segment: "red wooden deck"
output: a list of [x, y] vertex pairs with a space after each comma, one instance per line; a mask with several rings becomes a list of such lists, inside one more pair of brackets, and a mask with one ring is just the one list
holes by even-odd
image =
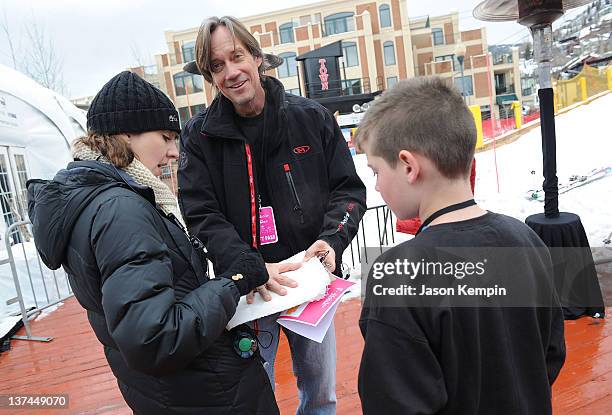
[[[20, 410], [0, 409], [0, 414], [131, 414], [130, 410], [123, 401], [111, 372], [107, 365], [100, 346], [89, 326], [84, 312], [74, 299], [69, 299], [61, 308], [42, 320], [33, 322], [33, 334], [53, 336], [54, 340], [48, 344], [13, 340], [11, 351], [0, 355], [0, 394], [53, 394], [64, 393], [69, 395], [69, 409], [42, 410], [26, 409]], [[566, 322], [567, 361], [554, 387], [554, 411], [555, 415], [568, 414], [606, 415], [612, 413], [612, 321], [612, 306], [606, 310], [608, 315], [605, 322], [588, 318]], [[338, 344], [337, 388], [338, 400], [338, 414], [360, 414], [359, 399], [356, 390], [358, 366], [363, 343], [357, 326], [360, 304], [357, 299], [341, 304], [335, 319]], [[283, 415], [293, 414], [297, 404], [297, 393], [292, 373], [287, 343], [283, 339], [277, 360], [277, 398]]]

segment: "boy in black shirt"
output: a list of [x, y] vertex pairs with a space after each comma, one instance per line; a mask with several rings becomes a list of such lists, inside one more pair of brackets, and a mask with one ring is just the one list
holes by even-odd
[[399, 219], [419, 216], [423, 223], [415, 238], [389, 250], [375, 261], [368, 278], [360, 324], [365, 343], [359, 375], [359, 390], [364, 414], [551, 414], [551, 387], [563, 364], [565, 357], [562, 314], [551, 283], [551, 262], [547, 249], [535, 233], [519, 220], [483, 210], [474, 203], [469, 181], [469, 174], [476, 143], [476, 133], [473, 118], [458, 92], [439, 78], [415, 78], [401, 83], [386, 92], [370, 107], [359, 128], [356, 139], [357, 146], [366, 153], [369, 165], [377, 176], [376, 188]]

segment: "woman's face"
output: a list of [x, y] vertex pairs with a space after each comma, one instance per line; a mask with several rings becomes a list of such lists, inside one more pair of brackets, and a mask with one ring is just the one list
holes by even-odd
[[178, 136], [177, 132], [164, 130], [165, 131], [152, 131], [136, 134], [130, 134], [128, 138], [128, 142], [136, 158], [142, 163], [158, 178], [161, 174], [161, 168], [169, 163], [170, 161], [178, 159], [177, 141]]

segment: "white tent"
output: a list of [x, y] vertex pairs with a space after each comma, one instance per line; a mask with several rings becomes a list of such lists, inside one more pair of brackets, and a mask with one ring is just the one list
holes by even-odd
[[[0, 65], [0, 259], [7, 259], [6, 242], [11, 244], [25, 302], [28, 307], [34, 305], [36, 297], [44, 305], [64, 294], [67, 286], [65, 281], [60, 279], [60, 285], [53, 285], [54, 275], [37, 261], [33, 243], [27, 242], [19, 235], [13, 234], [6, 240], [6, 227], [27, 216], [26, 181], [32, 178], [50, 179], [71, 160], [70, 143], [86, 131], [86, 114], [60, 95], [40, 85], [26, 76], [5, 66]], [[0, 323], [7, 313], [18, 311], [16, 303], [7, 308], [6, 301], [16, 296], [11, 269], [8, 264], [0, 265]], [[30, 284], [27, 279], [30, 270], [34, 277]], [[46, 285], [43, 288], [43, 272]], [[4, 333], [0, 324], [0, 336]]]
[[[26, 181], [31, 178], [52, 178], [54, 174], [71, 160], [70, 151], [70, 143], [77, 137], [84, 134], [86, 129], [86, 118], [84, 112], [76, 107], [65, 98], [42, 86], [26, 76], [0, 64], [0, 204], [2, 217], [0, 221], [0, 237], [4, 237], [4, 231], [8, 225], [24, 216], [26, 208], [25, 189]], [[1, 240], [0, 249], [5, 244]]]
[[0, 146], [14, 146], [25, 148], [30, 170], [33, 176], [40, 177], [50, 177], [70, 160], [69, 144], [74, 138], [85, 133], [86, 125], [85, 113], [60, 95], [42, 86], [26, 76], [5, 66], [0, 65]]

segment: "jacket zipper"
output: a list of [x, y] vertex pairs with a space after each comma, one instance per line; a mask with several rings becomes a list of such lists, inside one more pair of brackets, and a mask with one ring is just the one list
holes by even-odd
[[290, 188], [293, 198], [294, 204], [293, 208], [294, 212], [298, 213], [300, 217], [300, 224], [304, 224], [304, 215], [301, 203], [294, 183], [291, 172], [291, 168], [289, 163], [284, 163], [283, 167], [285, 174], [286, 179]]
[[[201, 251], [204, 255], [204, 257], [199, 259], [204, 262], [201, 264], [204, 269], [204, 281], [201, 283], [205, 283], [209, 277], [208, 270], [208, 252], [204, 244], [195, 236], [190, 234], [173, 213], [169, 213], [165, 215], [171, 222], [179, 228], [188, 239], [193, 249]], [[191, 259], [187, 258], [181, 249], [178, 242], [173, 237], [171, 232], [166, 225], [166, 229], [174, 242], [181, 256], [187, 263], [198, 280], [199, 282], [199, 277], [197, 272], [191, 261]]]

